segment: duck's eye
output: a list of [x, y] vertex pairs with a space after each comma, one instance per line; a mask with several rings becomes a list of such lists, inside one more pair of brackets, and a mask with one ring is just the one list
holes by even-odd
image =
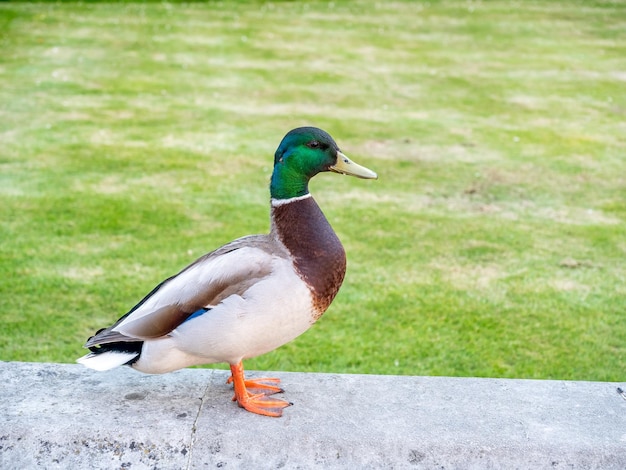
[[309, 148], [316, 149], [320, 147], [320, 143], [318, 141], [314, 140], [312, 141], [307, 143], [307, 145]]

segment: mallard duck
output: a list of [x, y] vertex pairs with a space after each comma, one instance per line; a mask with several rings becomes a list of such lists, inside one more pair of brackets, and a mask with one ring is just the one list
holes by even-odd
[[242, 360], [269, 352], [294, 339], [312, 326], [331, 304], [344, 279], [346, 260], [344, 248], [309, 191], [308, 181], [318, 173], [328, 171], [369, 179], [377, 179], [376, 173], [353, 162], [341, 152], [332, 137], [322, 129], [302, 126], [287, 133], [275, 153], [273, 173], [270, 180], [271, 217], [269, 234], [248, 236], [237, 239], [200, 258], [175, 275], [163, 281], [112, 326], [100, 330], [84, 344], [91, 352], [77, 360], [84, 366], [104, 371], [124, 364], [144, 373], [160, 374], [195, 365], [224, 362], [230, 364], [231, 376], [228, 381], [234, 388], [233, 400], [249, 412], [278, 417], [292, 403], [269, 396], [282, 391], [276, 378], [245, 380]]

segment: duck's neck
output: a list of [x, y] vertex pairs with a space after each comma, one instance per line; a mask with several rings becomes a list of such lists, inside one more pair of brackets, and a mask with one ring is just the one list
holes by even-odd
[[308, 187], [309, 178], [296, 168], [279, 164], [274, 167], [270, 183], [270, 194], [272, 199], [281, 200], [287, 200], [296, 197], [304, 196], [309, 194]]
[[311, 290], [315, 309], [319, 318], [332, 301], [337, 293], [345, 275], [346, 263], [345, 251], [338, 238], [317, 204], [310, 194], [288, 199], [272, 199], [271, 217], [272, 225], [271, 229], [272, 235], [282, 242], [292, 256], [295, 268]]

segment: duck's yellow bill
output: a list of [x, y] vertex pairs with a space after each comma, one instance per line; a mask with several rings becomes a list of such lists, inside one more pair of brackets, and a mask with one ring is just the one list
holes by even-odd
[[346, 155], [341, 152], [337, 152], [337, 161], [335, 165], [330, 166], [330, 170], [337, 173], [353, 176], [365, 179], [377, 179], [377, 174], [369, 169], [358, 164], [350, 160]]

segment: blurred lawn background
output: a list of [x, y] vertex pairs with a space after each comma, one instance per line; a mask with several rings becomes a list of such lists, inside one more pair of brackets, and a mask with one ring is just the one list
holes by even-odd
[[619, 1], [426, 1], [135, 3], [0, 3], [0, 360], [74, 362], [90, 333], [115, 321], [162, 280], [203, 254], [234, 238], [268, 231], [268, 184], [274, 150], [288, 129], [311, 124], [331, 132], [347, 156], [379, 173], [378, 182], [323, 174], [313, 181], [311, 190], [347, 248], [349, 266], [346, 281], [334, 304], [316, 326], [294, 342], [245, 364], [250, 369], [361, 373], [606, 380], [623, 381], [626, 362], [626, 3]]

